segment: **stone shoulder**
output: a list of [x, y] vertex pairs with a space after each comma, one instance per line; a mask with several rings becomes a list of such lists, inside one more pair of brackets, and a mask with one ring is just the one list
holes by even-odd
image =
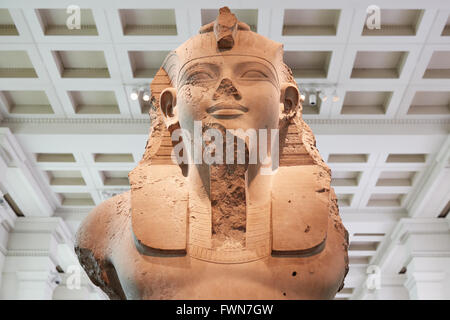
[[117, 287], [114, 265], [111, 260], [111, 254], [115, 245], [116, 240], [120, 238], [127, 229], [130, 213], [130, 192], [126, 192], [109, 199], [103, 202], [92, 210], [79, 227], [75, 241], [75, 251], [82, 266], [93, 283], [98, 286], [107, 293], [110, 298], [115, 299], [124, 299], [122, 289]]

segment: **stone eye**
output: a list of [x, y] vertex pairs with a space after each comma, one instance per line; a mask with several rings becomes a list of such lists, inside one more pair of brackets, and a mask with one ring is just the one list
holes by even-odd
[[256, 70], [250, 70], [248, 71], [247, 71], [240, 77], [244, 78], [248, 78], [252, 79], [259, 78], [267, 78], [267, 77], [263, 72]]
[[209, 73], [202, 71], [198, 71], [189, 76], [188, 81], [190, 82], [195, 81], [199, 81], [212, 80], [213, 78]]

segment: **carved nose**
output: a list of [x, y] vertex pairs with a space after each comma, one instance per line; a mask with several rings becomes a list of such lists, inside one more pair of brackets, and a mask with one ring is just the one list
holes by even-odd
[[240, 100], [241, 99], [241, 95], [240, 93], [229, 78], [224, 78], [219, 85], [215, 92], [213, 96], [213, 100], [217, 100], [218, 99], [222, 96], [233, 96], [236, 100]]

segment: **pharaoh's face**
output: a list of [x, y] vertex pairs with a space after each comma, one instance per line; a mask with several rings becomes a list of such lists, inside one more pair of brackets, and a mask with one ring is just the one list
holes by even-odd
[[278, 127], [280, 107], [280, 86], [273, 66], [262, 58], [234, 55], [224, 55], [197, 59], [190, 62], [183, 67], [179, 74], [177, 90], [177, 104], [178, 119], [181, 127], [193, 133], [193, 127], [194, 121], [201, 121], [203, 125], [218, 124], [227, 129], [273, 129]]

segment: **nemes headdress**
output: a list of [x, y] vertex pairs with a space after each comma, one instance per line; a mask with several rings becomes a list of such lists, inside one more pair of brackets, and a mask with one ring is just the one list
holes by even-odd
[[197, 59], [205, 58], [215, 56], [248, 56], [262, 59], [272, 66], [280, 82], [282, 81], [295, 83], [290, 70], [283, 62], [283, 45], [269, 39], [250, 30], [248, 25], [238, 20], [228, 7], [224, 7], [219, 10], [219, 14], [216, 20], [204, 26], [200, 29], [199, 34], [189, 39], [176, 49], [168, 54], [151, 85], [153, 105], [157, 108], [159, 107], [159, 94], [165, 89], [164, 85], [168, 86], [177, 87], [178, 81], [178, 76], [186, 64]]
[[[251, 31], [248, 25], [238, 20], [228, 7], [224, 7], [219, 10], [219, 14], [215, 21], [201, 27], [199, 34], [190, 38], [175, 50], [169, 53], [150, 85], [151, 89], [151, 100], [152, 108], [150, 108], [151, 127], [144, 155], [140, 164], [174, 164], [171, 158], [172, 144], [170, 133], [163, 120], [159, 102], [161, 92], [168, 88], [176, 88], [178, 76], [183, 67], [188, 63], [197, 59], [213, 56], [223, 56], [227, 55], [248, 56], [263, 59], [272, 65], [280, 83], [288, 83], [297, 86], [290, 69], [283, 61], [283, 45]], [[307, 139], [305, 146], [312, 161], [320, 165], [329, 173], [329, 169], [323, 161], [315, 147], [315, 139], [309, 127], [303, 120], [301, 116], [302, 105], [298, 103], [294, 116], [289, 117], [283, 124], [285, 130], [293, 125], [295, 129], [301, 136], [301, 140]], [[280, 165], [283, 165], [283, 152], [280, 156]], [[282, 132], [279, 139], [284, 140]], [[280, 140], [280, 145], [284, 144]]]
[[[247, 56], [262, 59], [272, 66], [279, 82], [287, 82], [296, 85], [290, 69], [283, 61], [283, 45], [267, 38], [252, 31], [248, 25], [238, 20], [228, 7], [224, 7], [219, 10], [219, 14], [215, 21], [201, 27], [198, 34], [190, 38], [175, 50], [169, 53], [150, 85], [151, 89], [151, 103], [150, 116], [152, 121], [150, 135], [142, 162], [154, 158], [153, 163], [158, 162], [167, 163], [171, 162], [169, 154], [161, 155], [155, 159], [155, 155], [160, 149], [162, 141], [169, 149], [170, 136], [162, 119], [159, 102], [161, 92], [167, 88], [172, 87], [176, 88], [180, 72], [186, 64], [197, 59], [215, 56], [224, 56], [228, 55]], [[301, 111], [300, 103], [297, 110]]]
[[[248, 25], [237, 20], [227, 7], [219, 9], [219, 15], [215, 21], [202, 27], [198, 35], [191, 38], [169, 54], [151, 83], [152, 106], [150, 110], [151, 128], [144, 155], [137, 167], [129, 175], [131, 190], [133, 231], [138, 242], [146, 247], [155, 249], [159, 255], [162, 251], [177, 254], [186, 254], [186, 219], [173, 220], [172, 212], [184, 212], [188, 198], [184, 181], [187, 173], [186, 165], [180, 165], [181, 171], [172, 160], [171, 155], [173, 145], [170, 133], [163, 119], [159, 102], [161, 92], [167, 88], [177, 88], [178, 77], [184, 66], [194, 60], [207, 57], [231, 55], [253, 57], [266, 60], [268, 64], [272, 65], [280, 83], [289, 83], [296, 86], [291, 70], [283, 63], [283, 45], [251, 31]], [[315, 145], [315, 139], [311, 130], [301, 117], [301, 107], [299, 103], [289, 117], [280, 118], [280, 152], [279, 165], [286, 176], [280, 178], [274, 177], [274, 184], [278, 182], [277, 193], [286, 195], [286, 181], [290, 181], [292, 189], [294, 179], [301, 186], [303, 177], [299, 172], [306, 166], [314, 166], [316, 171], [315, 176], [322, 181], [320, 185], [329, 187], [311, 191], [315, 194], [310, 197], [322, 208], [319, 215], [314, 209], [306, 212], [294, 223], [315, 225], [312, 230], [297, 234], [296, 238], [289, 242], [288, 248], [279, 248], [280, 252], [296, 250], [323, 250], [327, 232], [328, 215], [345, 238], [346, 232], [341, 223], [338, 213], [337, 200], [333, 190], [329, 186], [331, 178], [330, 171], [322, 159]], [[141, 193], [150, 194], [154, 197], [172, 197], [177, 207], [168, 207], [165, 214], [161, 214], [161, 209], [158, 202], [146, 201], [144, 196], [133, 196]], [[166, 226], [155, 234], [147, 232], [145, 227], [154, 223]], [[298, 213], [282, 209], [286, 216], [299, 217]], [[280, 226], [278, 235], [288, 234]], [[157, 181], [164, 181], [164, 187], [159, 189]], [[166, 193], [165, 189], [170, 190], [170, 196]], [[158, 238], [158, 234], [165, 237]]]
[[179, 73], [187, 63], [198, 59], [216, 56], [224, 56], [231, 55], [256, 57], [264, 60], [274, 68], [274, 72], [278, 75], [280, 66], [283, 66], [283, 45], [251, 31], [249, 26], [242, 22], [238, 21], [234, 14], [226, 7], [219, 9], [219, 14], [216, 20], [206, 25], [201, 28], [199, 34], [191, 38], [185, 42], [179, 47], [168, 55], [162, 66], [169, 76], [174, 87], [176, 87]]

